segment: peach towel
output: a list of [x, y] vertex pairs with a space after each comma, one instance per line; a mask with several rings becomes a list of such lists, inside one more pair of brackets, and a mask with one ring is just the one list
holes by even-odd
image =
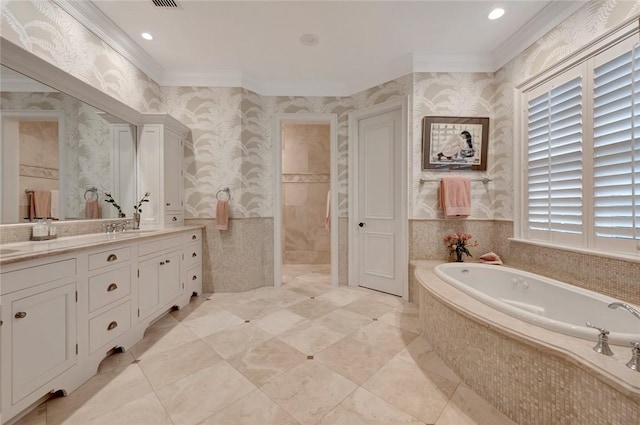
[[46, 218], [51, 217], [51, 192], [49, 191], [38, 190], [29, 193], [29, 216], [31, 222], [36, 218]]
[[216, 230], [228, 230], [229, 212], [229, 200], [218, 200], [216, 208]]
[[85, 204], [85, 218], [90, 219], [97, 219], [101, 218], [101, 208], [98, 200], [96, 199], [92, 199], [94, 200], [87, 200]]
[[450, 218], [469, 216], [471, 211], [471, 186], [470, 179], [465, 177], [442, 177], [439, 193], [439, 208], [444, 210], [445, 217]]

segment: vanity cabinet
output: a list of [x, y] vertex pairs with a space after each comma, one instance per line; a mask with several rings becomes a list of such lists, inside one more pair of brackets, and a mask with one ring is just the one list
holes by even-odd
[[202, 291], [202, 230], [198, 229], [184, 235], [184, 244], [185, 248], [183, 253], [185, 274], [184, 281], [187, 286], [186, 290], [191, 294], [196, 295], [200, 294]]
[[174, 118], [164, 114], [144, 114], [139, 141], [139, 192], [141, 197], [146, 191], [150, 193], [149, 202], [143, 205], [141, 217], [141, 224], [159, 226], [174, 226], [183, 224], [183, 198], [184, 184], [183, 180], [184, 142], [188, 136], [190, 130]]
[[2, 410], [17, 411], [24, 409], [62, 381], [61, 374], [73, 368], [77, 362], [77, 336], [76, 332], [77, 288], [76, 263], [74, 258], [16, 270], [1, 275], [2, 283], [2, 303], [0, 335], [1, 383]]
[[[2, 301], [0, 308], [0, 412], [4, 421], [8, 421], [51, 392], [61, 390], [70, 393], [95, 374], [100, 363], [114, 348], [128, 349], [142, 339], [147, 326], [176, 305], [180, 309], [188, 304], [193, 290], [186, 284], [185, 252], [197, 253], [195, 259], [200, 257], [201, 229], [167, 229], [154, 236], [126, 238], [116, 241], [109, 240], [107, 235], [98, 235], [96, 245], [61, 254], [17, 262], [2, 266], [0, 293]], [[200, 279], [201, 263], [189, 261], [189, 270]]]

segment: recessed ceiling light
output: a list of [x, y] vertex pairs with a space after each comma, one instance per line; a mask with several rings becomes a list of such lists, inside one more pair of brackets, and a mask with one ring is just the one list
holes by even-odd
[[142, 38], [146, 40], [153, 40], [153, 36], [149, 33], [145, 32], [144, 31], [141, 35]]
[[313, 47], [311, 46], [316, 46], [319, 42], [319, 38], [317, 35], [313, 34], [303, 34], [300, 38], [301, 43], [306, 46]]
[[495, 8], [489, 13], [488, 18], [488, 19], [493, 20], [497, 19], [503, 16], [505, 12], [504, 9], [500, 8]]

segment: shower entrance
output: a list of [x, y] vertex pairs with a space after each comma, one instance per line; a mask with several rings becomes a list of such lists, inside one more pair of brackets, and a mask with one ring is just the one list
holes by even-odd
[[298, 276], [308, 274], [323, 275], [333, 284], [338, 285], [337, 270], [337, 232], [335, 175], [336, 119], [334, 114], [284, 114], [277, 117], [276, 123], [274, 185], [275, 189], [274, 204], [274, 279], [276, 287]]

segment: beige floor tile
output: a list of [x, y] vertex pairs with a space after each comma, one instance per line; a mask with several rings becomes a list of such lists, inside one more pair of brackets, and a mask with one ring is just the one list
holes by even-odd
[[418, 335], [414, 333], [378, 321], [370, 324], [354, 332], [352, 336], [360, 341], [368, 344], [390, 354], [395, 355], [408, 346]]
[[434, 374], [426, 374], [417, 366], [401, 360], [394, 358], [361, 386], [412, 416], [430, 424], [434, 423], [455, 391], [458, 384]]
[[47, 425], [46, 418], [46, 411], [47, 413], [46, 403], [43, 403], [35, 408], [34, 410], [23, 417], [13, 425]]
[[103, 360], [100, 364], [98, 368], [98, 374], [108, 373], [109, 372], [126, 368], [135, 360], [133, 356], [130, 352], [115, 352]]
[[243, 319], [225, 310], [222, 310], [216, 313], [191, 320], [186, 320], [182, 322], [186, 327], [199, 337], [202, 338], [221, 331], [244, 322]]
[[401, 297], [396, 296], [375, 291], [369, 291], [367, 298], [372, 300], [386, 304], [395, 308], [404, 304], [405, 304]]
[[167, 313], [159, 318], [151, 324], [151, 326], [147, 329], [157, 329], [170, 327], [169, 328], [176, 326], [179, 322], [176, 318], [169, 313]]
[[257, 327], [273, 335], [278, 335], [308, 320], [308, 319], [285, 309], [283, 309], [266, 315], [258, 320], [250, 322]]
[[254, 326], [250, 323], [242, 323], [211, 335], [202, 340], [211, 347], [221, 356], [226, 359], [255, 345], [272, 338], [272, 335]]
[[152, 389], [141, 370], [135, 363], [126, 368], [95, 376], [66, 397], [55, 398], [47, 402], [47, 425], [69, 424], [85, 424], [93, 419], [118, 409], [126, 403], [131, 402], [148, 394], [152, 393]]
[[228, 362], [239, 371], [253, 383], [259, 387], [270, 380], [295, 367], [306, 360], [306, 355], [295, 349], [289, 345], [277, 339], [270, 339], [230, 358]]
[[379, 350], [367, 344], [365, 344], [351, 337], [348, 336], [316, 355], [315, 359], [343, 376], [360, 385], [368, 379], [393, 357], [392, 355]]
[[[203, 296], [191, 298], [192, 299], [191, 303], [179, 310], [175, 310], [170, 313], [176, 320], [180, 321], [197, 319], [197, 318], [212, 314], [224, 309], [224, 306], [209, 301]], [[193, 302], [196, 298], [198, 299], [198, 302]]]
[[463, 385], [460, 385], [438, 419], [435, 425], [518, 425], [493, 407], [467, 387]]
[[233, 306], [229, 306], [225, 309], [244, 320], [254, 320], [280, 309], [277, 305], [270, 300], [258, 299], [244, 304]]
[[304, 301], [287, 307], [287, 310], [311, 320], [313, 320], [323, 316], [337, 308], [337, 306], [331, 303], [317, 299], [308, 299]]
[[365, 326], [372, 323], [372, 319], [354, 312], [340, 308], [332, 311], [315, 321], [333, 330], [341, 333], [345, 335], [348, 335]]
[[425, 372], [434, 373], [455, 382], [461, 381], [457, 374], [450, 368], [440, 358], [432, 349], [431, 345], [423, 336], [419, 336], [395, 357], [416, 365]]
[[141, 361], [138, 364], [154, 389], [157, 389], [208, 367], [221, 360], [221, 357], [202, 341], [198, 340], [184, 344], [175, 348], [152, 355], [146, 357]]
[[362, 315], [371, 318], [378, 318], [391, 311], [394, 310], [394, 307], [384, 303], [371, 299], [368, 297], [364, 297], [360, 299], [348, 304], [343, 307], [345, 309]]
[[360, 299], [366, 296], [366, 294], [362, 292], [353, 290], [348, 288], [339, 287], [317, 297], [318, 300], [326, 301], [338, 306], [343, 306], [350, 303]]
[[254, 301], [258, 298], [254, 294], [249, 291], [245, 292], [228, 292], [214, 293], [209, 295], [206, 299], [213, 305], [224, 307], [239, 305], [252, 301]]
[[315, 361], [307, 361], [278, 377], [261, 387], [262, 391], [302, 424], [314, 424], [332, 410], [346, 397], [357, 388], [357, 385]]
[[309, 283], [310, 279], [306, 279], [302, 280], [302, 278], [298, 277], [285, 285], [285, 289], [287, 289], [309, 297], [317, 297], [334, 289], [335, 287], [329, 284], [316, 282], [317, 283]]
[[418, 425], [423, 425], [423, 422], [405, 413], [399, 409], [361, 388], [358, 388], [341, 403], [320, 422], [319, 425], [397, 425], [403, 424]]
[[202, 421], [199, 425], [298, 425], [298, 422], [262, 392], [260, 390], [256, 390], [222, 410], [213, 416]]
[[379, 318], [380, 321], [406, 330], [418, 334], [420, 334], [422, 330], [418, 314], [413, 314], [403, 313], [395, 310], [385, 314]]
[[182, 345], [189, 342], [195, 341], [199, 338], [186, 327], [179, 323], [178, 325], [170, 328], [148, 329], [142, 340], [132, 347], [129, 351], [136, 359], [141, 359], [148, 355], [153, 355]]
[[403, 302], [398, 306], [396, 307], [395, 311], [404, 313], [408, 314], [412, 314], [419, 315], [419, 309], [418, 305], [413, 302]]
[[343, 338], [344, 334], [337, 332], [322, 325], [316, 322], [312, 321], [301, 324], [276, 337], [307, 355], [313, 355], [323, 350]]
[[123, 425], [174, 425], [169, 416], [155, 394], [149, 394], [145, 396], [124, 404], [106, 414], [93, 419], [86, 423], [86, 425], [112, 425], [116, 424]]
[[250, 291], [259, 299], [267, 300], [275, 306], [282, 308], [305, 300], [309, 298], [308, 296], [283, 288], [263, 287]]
[[194, 425], [211, 416], [257, 388], [226, 362], [222, 360], [209, 367], [163, 387], [155, 392], [176, 425]]

